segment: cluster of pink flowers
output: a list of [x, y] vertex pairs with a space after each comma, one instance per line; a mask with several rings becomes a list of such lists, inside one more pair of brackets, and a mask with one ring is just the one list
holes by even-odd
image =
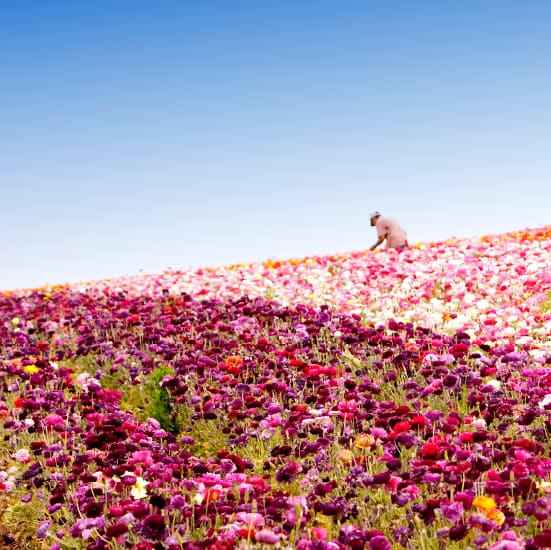
[[551, 228], [540, 229], [473, 239], [452, 239], [445, 242], [418, 244], [405, 251], [353, 252], [343, 255], [313, 257], [213, 268], [170, 271], [157, 276], [126, 277], [93, 283], [94, 287], [103, 291], [116, 289], [135, 295], [160, 296], [164, 291], [175, 295], [184, 292], [198, 298], [227, 300], [243, 295], [273, 299], [284, 305], [300, 303], [316, 307], [327, 305], [340, 313], [359, 314], [367, 321], [383, 324], [389, 320], [410, 322], [448, 334], [463, 330], [481, 340], [501, 341], [512, 337], [547, 353], [551, 348], [547, 337], [551, 332], [551, 315], [543, 315], [539, 306], [551, 288], [551, 270], [548, 263], [551, 250]]

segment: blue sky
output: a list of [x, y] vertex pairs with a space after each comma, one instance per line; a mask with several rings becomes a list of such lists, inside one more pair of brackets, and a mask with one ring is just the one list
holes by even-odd
[[551, 70], [551, 3], [544, 1], [413, 1], [239, 0], [186, 1], [96, 0], [92, 2], [0, 0], [0, 159], [2, 256], [0, 290], [198, 266], [211, 266], [366, 249], [377, 240], [367, 215], [376, 209], [400, 222], [413, 242], [482, 235], [550, 224], [551, 192]]

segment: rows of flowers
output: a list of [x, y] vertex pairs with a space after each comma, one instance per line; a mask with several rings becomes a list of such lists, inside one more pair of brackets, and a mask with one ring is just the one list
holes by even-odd
[[313, 257], [225, 267], [166, 272], [158, 276], [126, 277], [93, 283], [98, 290], [117, 289], [133, 295], [159, 296], [164, 292], [175, 294], [185, 292], [197, 297], [227, 300], [246, 294], [275, 300], [284, 305], [299, 303], [316, 307], [327, 305], [342, 313], [360, 314], [365, 321], [380, 324], [393, 320], [400, 322], [411, 322], [448, 334], [464, 330], [474, 339], [497, 341], [522, 338], [522, 342], [538, 344], [546, 353], [551, 350], [545, 338], [551, 331], [551, 321], [542, 317], [539, 304], [551, 287], [551, 270], [549, 264], [551, 249], [551, 226], [539, 229], [484, 237], [479, 239], [452, 239], [445, 242], [417, 244], [406, 252], [379, 250], [375, 253], [361, 251], [340, 255]]
[[0, 294], [0, 430], [4, 443], [0, 457], [0, 491], [4, 544], [32, 548], [139, 548], [282, 548], [317, 549], [466, 548], [515, 550], [551, 547], [551, 461], [548, 432], [551, 427], [551, 315], [547, 312], [551, 278], [549, 263], [551, 228], [506, 235], [421, 245], [404, 252], [388, 251], [190, 271]]

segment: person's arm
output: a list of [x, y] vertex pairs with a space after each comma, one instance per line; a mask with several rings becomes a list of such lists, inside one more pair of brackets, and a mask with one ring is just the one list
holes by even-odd
[[370, 249], [372, 251], [374, 251], [379, 245], [383, 243], [386, 238], [385, 234], [384, 236], [380, 236], [377, 241]]

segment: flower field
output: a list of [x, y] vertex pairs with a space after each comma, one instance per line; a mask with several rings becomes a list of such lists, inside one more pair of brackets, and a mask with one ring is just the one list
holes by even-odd
[[551, 548], [551, 451], [551, 227], [506, 234], [417, 245], [405, 251], [385, 250], [184, 271], [0, 293], [0, 432], [3, 439], [0, 456], [0, 510], [2, 514], [2, 547], [61, 549], [272, 549], [476, 549], [511, 550]]

